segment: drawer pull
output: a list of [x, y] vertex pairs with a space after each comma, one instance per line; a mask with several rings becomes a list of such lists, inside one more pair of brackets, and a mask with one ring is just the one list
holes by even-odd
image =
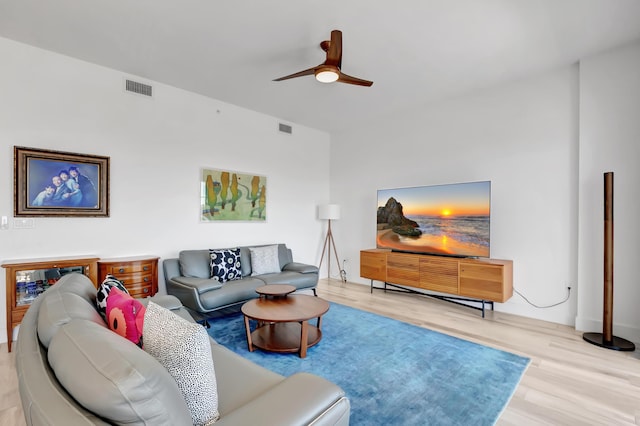
[[125, 269], [124, 271], [124, 268], [120, 268], [119, 271], [119, 273], [124, 273]]
[[148, 288], [144, 288], [143, 291], [145, 293], [149, 293], [149, 289]]
[[147, 278], [146, 276], [144, 279], [144, 282], [148, 282], [149, 280], [148, 276]]
[[148, 271], [149, 269], [149, 267], [148, 266], [144, 266], [143, 269], [144, 271]]
[[124, 285], [125, 284], [125, 280], [120, 280], [120, 282]]

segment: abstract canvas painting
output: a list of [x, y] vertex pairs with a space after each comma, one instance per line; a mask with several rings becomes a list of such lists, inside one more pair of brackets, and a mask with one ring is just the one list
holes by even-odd
[[203, 168], [201, 175], [201, 221], [207, 222], [216, 221], [266, 221], [266, 177], [255, 174], [243, 173], [235, 171]]

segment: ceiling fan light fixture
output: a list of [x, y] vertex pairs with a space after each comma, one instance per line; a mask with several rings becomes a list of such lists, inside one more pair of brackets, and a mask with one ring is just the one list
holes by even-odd
[[322, 67], [315, 72], [315, 76], [317, 81], [324, 83], [330, 83], [334, 82], [338, 80], [339, 76], [338, 72], [332, 67]]
[[274, 81], [281, 81], [299, 77], [314, 75], [316, 80], [322, 83], [328, 83], [337, 82], [341, 83], [368, 87], [372, 85], [372, 81], [365, 80], [344, 74], [341, 70], [342, 58], [342, 32], [334, 29], [331, 33], [331, 39], [320, 42], [321, 49], [326, 52], [326, 60], [318, 66], [275, 79]]

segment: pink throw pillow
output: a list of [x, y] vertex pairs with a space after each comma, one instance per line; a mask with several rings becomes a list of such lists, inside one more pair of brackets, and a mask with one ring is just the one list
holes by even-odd
[[143, 346], [143, 335], [142, 337], [145, 308], [140, 302], [114, 286], [111, 290], [107, 298], [106, 309], [106, 318], [109, 328], [124, 337], [141, 347]]

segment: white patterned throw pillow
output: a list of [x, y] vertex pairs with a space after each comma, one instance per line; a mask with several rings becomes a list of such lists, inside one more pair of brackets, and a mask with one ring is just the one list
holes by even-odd
[[146, 310], [144, 322], [144, 350], [156, 358], [167, 370], [176, 381], [180, 390], [191, 413], [194, 426], [210, 425], [219, 419], [217, 386], [209, 339], [205, 330], [200, 324], [189, 322], [168, 310], [150, 301]]
[[251, 260], [252, 276], [271, 273], [277, 273], [281, 272], [278, 254], [278, 245], [269, 245], [271, 246], [253, 247], [249, 248]]
[[210, 278], [219, 281], [220, 283], [224, 283], [228, 281], [242, 279], [240, 255], [240, 248], [236, 248], [232, 249], [209, 250], [210, 256]]

